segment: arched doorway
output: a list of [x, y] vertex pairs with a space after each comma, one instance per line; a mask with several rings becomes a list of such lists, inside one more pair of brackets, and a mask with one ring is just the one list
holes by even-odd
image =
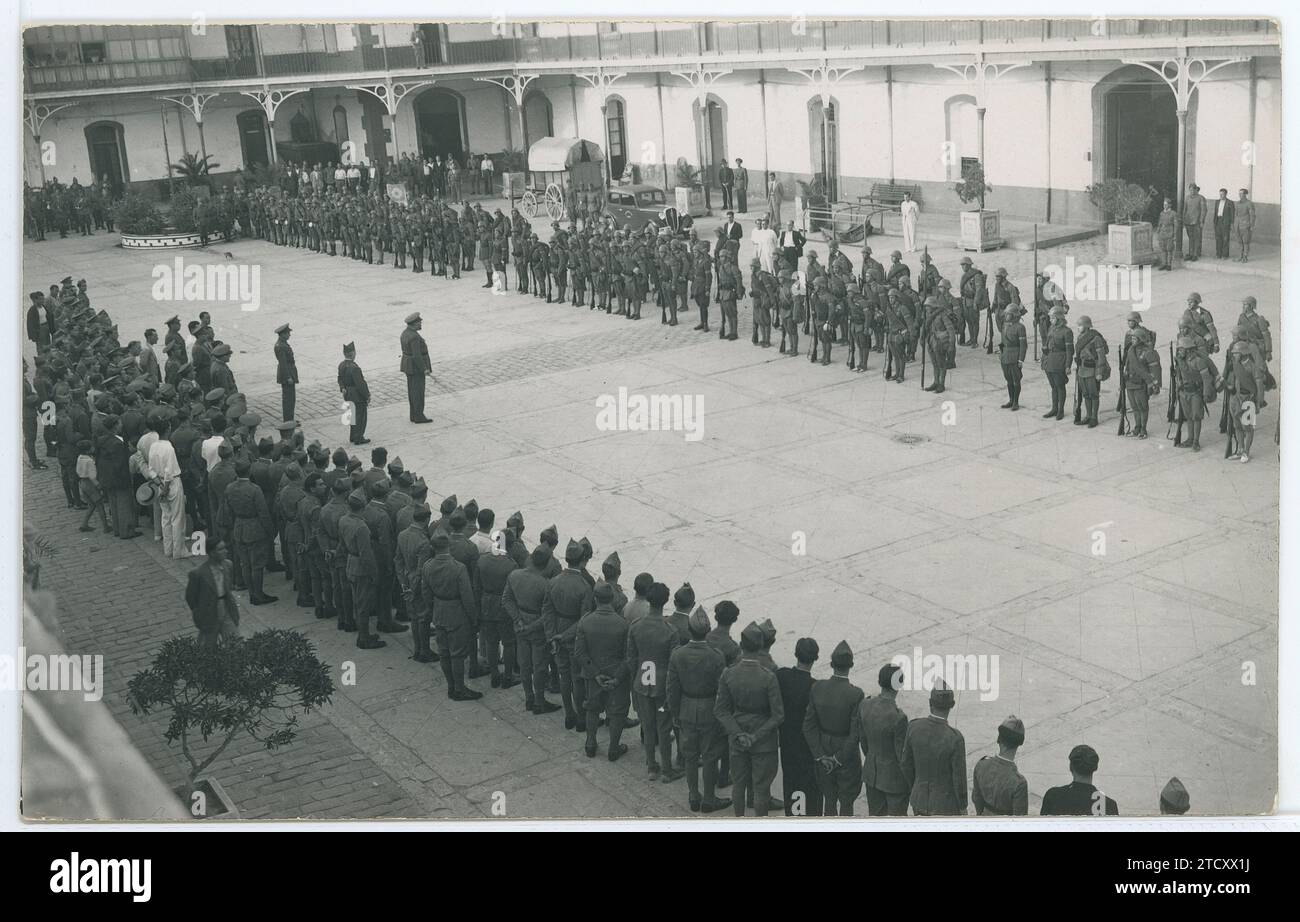
[[531, 149], [532, 144], [544, 137], [553, 136], [553, 107], [548, 97], [540, 91], [534, 91], [524, 96], [523, 107], [523, 118], [525, 133], [525, 150]]
[[611, 180], [622, 176], [627, 164], [625, 105], [621, 97], [612, 96], [607, 99], [605, 116], [607, 126], [606, 135], [607, 153], [610, 164]]
[[[1094, 180], [1117, 178], [1158, 190], [1146, 219], [1155, 219], [1161, 208], [1160, 195], [1178, 201], [1178, 122], [1174, 95], [1168, 86], [1154, 74], [1142, 67], [1132, 65], [1117, 70], [1098, 83], [1093, 91], [1094, 138]], [[1188, 116], [1188, 163], [1194, 163], [1193, 132], [1195, 100], [1194, 96]]]
[[114, 196], [118, 196], [129, 181], [129, 175], [123, 129], [120, 123], [108, 121], [91, 123], [85, 129], [93, 182], [101, 185], [106, 179]]
[[354, 148], [350, 138], [347, 113], [346, 109], [340, 104], [336, 104], [332, 111], [332, 117], [334, 129], [334, 139], [339, 148], [341, 161], [350, 163], [356, 160]]
[[832, 98], [825, 104], [819, 95], [808, 103], [810, 150], [814, 180], [820, 179], [822, 188], [829, 202], [838, 200], [839, 170], [839, 122], [841, 117], [838, 102]]
[[979, 160], [978, 137], [978, 115], [974, 96], [962, 94], [951, 97], [945, 102], [946, 143], [944, 160], [947, 180], [955, 182], [962, 180], [967, 170]]
[[725, 103], [715, 95], [709, 94], [705, 102], [703, 116], [701, 112], [701, 105], [698, 100], [692, 104], [692, 113], [696, 136], [697, 146], [704, 175], [709, 185], [717, 185], [717, 169], [721, 162], [728, 159], [726, 123], [727, 123], [727, 108]]
[[264, 112], [260, 109], [249, 109], [239, 113], [236, 118], [245, 168], [251, 169], [255, 166], [266, 166], [270, 163], [268, 133], [268, 125]]
[[418, 137], [418, 147], [422, 157], [453, 156], [459, 159], [464, 156], [466, 131], [464, 102], [460, 95], [446, 89], [432, 88], [421, 93], [415, 100], [415, 114]]

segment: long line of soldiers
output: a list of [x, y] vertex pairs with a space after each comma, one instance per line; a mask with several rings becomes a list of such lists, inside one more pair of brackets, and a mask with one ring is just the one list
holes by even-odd
[[[772, 655], [778, 632], [770, 620], [750, 623], [733, 638], [741, 609], [730, 599], [715, 604], [712, 622], [687, 582], [670, 595], [667, 585], [642, 572], [625, 591], [618, 552], [605, 557], [598, 578], [588, 570], [595, 551], [587, 538], [568, 540], [559, 563], [560, 535], [552, 524], [530, 551], [519, 511], [498, 528], [494, 511], [447, 495], [433, 516], [427, 483], [380, 447], [371, 452], [369, 469], [342, 448], [329, 452], [289, 420], [279, 426], [280, 441], [257, 437], [262, 420], [248, 409], [227, 368], [200, 385], [188, 361], [171, 380], [162, 380], [134, 343], [123, 347], [108, 313], [91, 309], [87, 285], [65, 278], [48, 296], [50, 335], [37, 354], [37, 386], [25, 381], [25, 432], [32, 447], [47, 398], [58, 408], [46, 446], [79, 481], [99, 478], [119, 537], [136, 537], [141, 512], [135, 488], [147, 480], [156, 484], [164, 551], [182, 557], [205, 553], [219, 564], [234, 550], [233, 583], [254, 605], [277, 601], [263, 589], [265, 571], [283, 572], [301, 606], [355, 634], [362, 650], [385, 647], [378, 633], [414, 632], [414, 661], [439, 663], [452, 701], [482, 698], [466, 681], [488, 676], [498, 691], [522, 685], [527, 709], [538, 716], [563, 710], [565, 726], [583, 735], [587, 757], [599, 754], [599, 728], [608, 726], [607, 759], [615, 762], [629, 751], [622, 732], [640, 726], [648, 779], [670, 783], [686, 777], [690, 810], [768, 813], [778, 764], [785, 788], [775, 807], [793, 815], [850, 815], [863, 792], [874, 815], [961, 815], [973, 804], [980, 815], [1022, 815], [1028, 811], [1027, 785], [1014, 763], [1026, 729], [1014, 715], [997, 727], [999, 753], [977, 762], [968, 790], [964, 737], [947, 723], [956, 696], [942, 684], [931, 690], [929, 716], [909, 721], [895, 700], [905, 678], [895, 664], [880, 669], [878, 694], [869, 697], [848, 679], [854, 654], [842, 640], [831, 653], [832, 678], [815, 682], [810, 674], [820, 650], [812, 637], [795, 643], [795, 666], [778, 668]], [[1119, 808], [1092, 784], [1098, 754], [1085, 744], [1070, 752], [1071, 783], [1045, 792], [1044, 815], [1115, 815]], [[1190, 805], [1185, 787], [1173, 778], [1160, 795], [1161, 812], [1185, 813]], [[216, 645], [237, 634], [237, 621], [198, 624], [203, 642]], [[168, 357], [191, 359], [175, 316], [168, 322]], [[194, 345], [215, 342], [222, 370], [229, 354], [200, 317]], [[69, 459], [68, 445], [98, 461], [98, 474]], [[734, 782], [734, 802], [717, 794]]]
[[65, 185], [57, 179], [51, 179], [38, 188], [24, 184], [24, 234], [34, 241], [45, 241], [47, 232], [57, 231], [62, 239], [70, 233], [79, 233], [83, 236], [91, 235], [94, 230], [112, 230], [113, 226], [111, 213], [112, 196], [107, 182], [102, 187], [94, 184], [83, 186], [75, 176], [69, 185]]

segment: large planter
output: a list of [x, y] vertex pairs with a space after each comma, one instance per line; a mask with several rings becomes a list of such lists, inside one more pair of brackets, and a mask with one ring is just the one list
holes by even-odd
[[502, 197], [509, 199], [521, 198], [526, 190], [525, 173], [521, 171], [508, 171], [502, 173]]
[[695, 186], [687, 187], [678, 186], [674, 188], [675, 200], [675, 207], [680, 215], [689, 215], [693, 217], [699, 217], [707, 214], [703, 188]]
[[984, 209], [980, 210], [960, 212], [960, 235], [958, 245], [962, 250], [973, 250], [981, 252], [1002, 247], [1004, 242], [1000, 232], [1000, 211]]
[[[121, 246], [126, 249], [147, 250], [202, 247], [202, 235], [197, 231], [185, 232], [169, 231], [162, 234], [150, 235], [120, 233]], [[224, 237], [219, 233], [209, 234], [209, 244], [215, 241], [226, 241], [234, 238]]]
[[1103, 261], [1107, 264], [1126, 266], [1154, 265], [1158, 260], [1154, 247], [1153, 228], [1149, 222], [1134, 222], [1129, 224], [1109, 224], [1107, 230], [1107, 252]]
[[200, 793], [203, 797], [193, 797], [184, 786], [174, 790], [182, 803], [186, 812], [196, 819], [240, 819], [240, 812], [225, 790], [214, 777], [205, 776], [197, 779], [195, 783], [195, 792]]

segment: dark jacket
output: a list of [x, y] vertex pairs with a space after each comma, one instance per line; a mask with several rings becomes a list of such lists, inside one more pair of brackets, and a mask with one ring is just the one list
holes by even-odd
[[239, 611], [234, 594], [234, 565], [228, 560], [223, 561], [220, 566], [224, 575], [224, 595], [219, 598], [212, 571], [216, 564], [210, 559], [189, 571], [186, 589], [186, 601], [191, 610], [195, 626], [198, 630], [206, 632], [216, 630], [222, 609], [234, 624], [239, 624]]

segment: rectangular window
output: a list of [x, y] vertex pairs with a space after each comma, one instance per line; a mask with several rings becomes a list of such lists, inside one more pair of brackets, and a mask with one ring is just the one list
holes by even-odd
[[970, 157], [962, 157], [960, 165], [962, 179], [965, 179], [969, 174], [978, 164], [978, 158]]

